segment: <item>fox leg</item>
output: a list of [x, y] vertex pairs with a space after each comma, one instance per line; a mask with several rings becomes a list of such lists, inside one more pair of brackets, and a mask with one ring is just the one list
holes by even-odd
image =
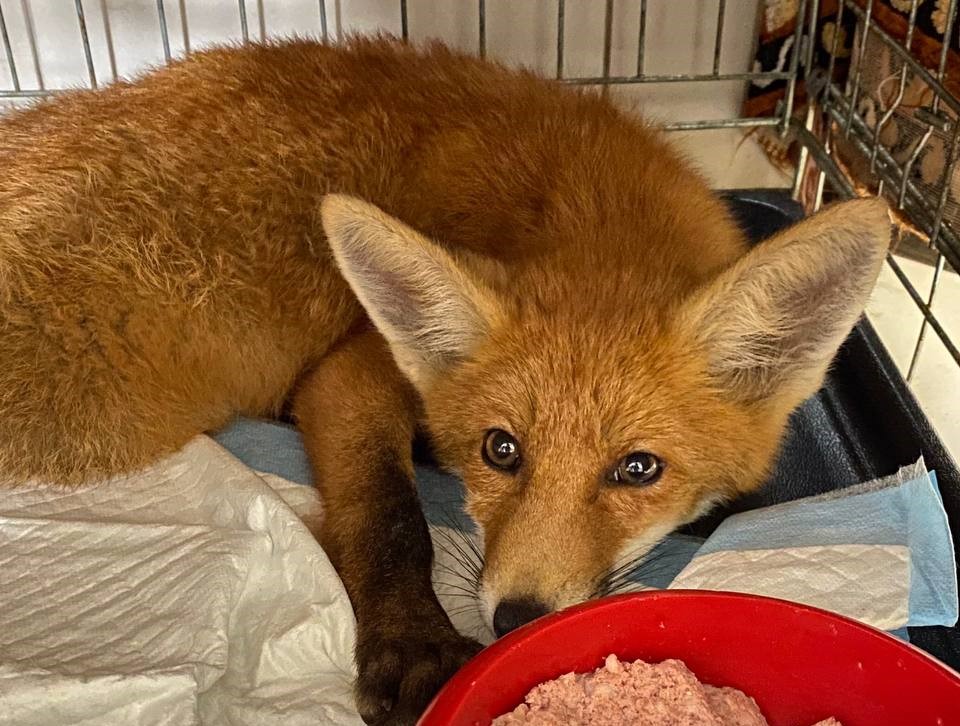
[[354, 335], [328, 354], [305, 379], [294, 398], [293, 413], [302, 432], [324, 505], [324, 521], [317, 535], [345, 584], [357, 617], [357, 703], [364, 720], [372, 724], [413, 724], [446, 679], [480, 649], [480, 645], [457, 634], [432, 589], [431, 576], [433, 552], [429, 532], [415, 490], [411, 449], [419, 404], [415, 393], [395, 365], [384, 340], [374, 331]]

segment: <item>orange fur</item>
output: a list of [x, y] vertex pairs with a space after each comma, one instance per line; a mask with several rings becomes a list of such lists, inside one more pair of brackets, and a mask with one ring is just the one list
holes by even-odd
[[[137, 468], [237, 414], [274, 414], [292, 396], [328, 509], [321, 536], [346, 582], [360, 621], [360, 706], [372, 721], [406, 723], [472, 646], [453, 635], [429, 588], [429, 552], [410, 481], [409, 439], [421, 411], [443, 462], [465, 476], [469, 508], [486, 533], [485, 597], [491, 610], [503, 598], [533, 597], [555, 608], [583, 598], [628, 543], [650, 543], [718, 500], [751, 490], [767, 475], [791, 410], [818, 387], [831, 357], [861, 310], [887, 243], [887, 217], [880, 203], [856, 202], [825, 213], [751, 252], [721, 203], [653, 129], [600, 98], [435, 46], [418, 50], [390, 40], [357, 39], [339, 48], [301, 41], [206, 51], [135, 80], [95, 92], [77, 91], [0, 118], [0, 477], [13, 481], [33, 477], [68, 484]], [[604, 477], [623, 455], [650, 450], [667, 463], [660, 482], [645, 488], [610, 487]], [[508, 429], [520, 442], [523, 466], [512, 476], [488, 467], [481, 458], [482, 438], [490, 428]], [[390, 551], [371, 542], [372, 532], [394, 546]], [[421, 642], [450, 656], [435, 659]], [[411, 664], [428, 662], [431, 679]]]
[[[729, 260], [731, 251], [705, 239], [694, 255], [682, 246], [693, 220], [730, 228], [719, 206], [662, 147], [658, 138], [601, 101], [435, 47], [422, 54], [388, 41], [356, 40], [348, 51], [303, 41], [202, 52], [137, 80], [95, 92], [76, 91], [0, 119], [0, 301], [4, 315], [0, 369], [0, 471], [15, 479], [31, 476], [70, 482], [139, 466], [203, 430], [219, 426], [237, 412], [262, 413], [276, 410], [298, 374], [319, 358], [361, 313], [325, 251], [318, 215], [320, 197], [331, 190], [364, 197], [438, 239], [483, 253], [523, 257], [557, 242], [543, 232], [572, 224], [574, 215], [604, 216], [604, 227], [590, 230], [592, 237], [625, 238], [642, 223], [665, 230], [651, 245], [650, 254], [673, 256], [674, 272], [693, 281]], [[688, 200], [683, 209], [659, 202], [656, 192], [669, 189]], [[656, 174], [642, 172], [657, 157]], [[596, 240], [582, 237], [585, 254]]]

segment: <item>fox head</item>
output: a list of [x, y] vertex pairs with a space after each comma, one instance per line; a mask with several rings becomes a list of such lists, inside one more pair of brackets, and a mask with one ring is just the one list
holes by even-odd
[[[821, 386], [831, 360], [860, 315], [875, 282], [889, 242], [889, 220], [883, 201], [861, 200], [837, 204], [758, 245], [708, 279], [670, 297], [665, 288], [638, 300], [622, 293], [616, 274], [571, 266], [549, 256], [505, 272], [494, 263], [454, 254], [365, 202], [335, 194], [324, 199], [323, 224], [340, 269], [369, 316], [389, 344], [398, 365], [420, 393], [439, 460], [464, 479], [468, 510], [484, 534], [481, 598], [487, 621], [499, 635], [541, 614], [602, 594], [612, 572], [627, 553], [646, 550], [675, 528], [695, 519], [716, 503], [756, 489], [770, 472], [791, 412]], [[508, 287], [526, 294], [505, 294]]]

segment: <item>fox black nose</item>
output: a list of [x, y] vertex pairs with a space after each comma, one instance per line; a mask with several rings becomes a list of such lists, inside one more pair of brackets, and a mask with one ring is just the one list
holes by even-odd
[[493, 624], [496, 635], [500, 637], [535, 619], [547, 614], [550, 610], [547, 606], [533, 599], [525, 598], [513, 600], [505, 600], [500, 602], [494, 612]]

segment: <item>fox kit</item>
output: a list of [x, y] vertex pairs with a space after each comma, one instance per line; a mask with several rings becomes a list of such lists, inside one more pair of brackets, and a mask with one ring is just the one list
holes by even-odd
[[820, 386], [831, 359], [860, 314], [888, 246], [888, 218], [883, 202], [862, 200], [836, 205], [750, 250], [723, 206], [655, 131], [597, 97], [431, 45], [420, 50], [388, 39], [356, 39], [339, 47], [299, 41], [205, 51], [128, 83], [69, 93], [0, 118], [0, 478], [11, 484], [33, 478], [69, 485], [138, 469], [238, 414], [272, 415], [288, 406], [305, 438], [325, 508], [325, 521], [316, 533], [343, 578], [358, 617], [358, 707], [369, 723], [412, 723], [443, 681], [480, 647], [455, 632], [430, 588], [431, 546], [412, 482], [411, 438], [424, 426], [442, 464], [464, 477], [469, 511], [484, 533], [483, 608], [497, 633], [591, 596], [624, 551], [650, 545], [717, 502], [756, 488], [768, 473], [791, 411]]

